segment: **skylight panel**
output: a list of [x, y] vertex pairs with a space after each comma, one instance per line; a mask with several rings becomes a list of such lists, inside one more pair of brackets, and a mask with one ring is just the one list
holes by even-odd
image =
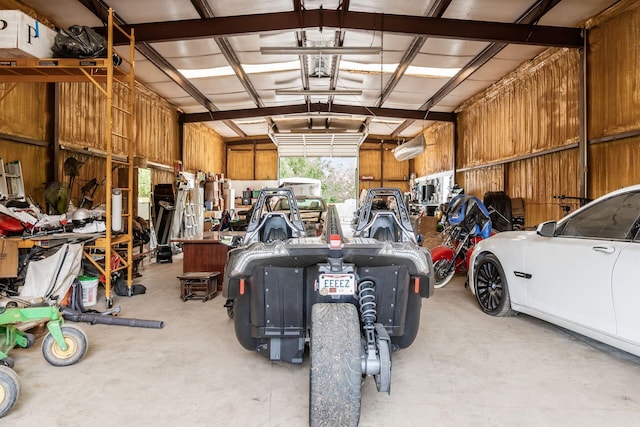
[[[242, 67], [247, 74], [253, 74], [273, 72], [299, 70], [300, 68], [300, 64], [299, 60], [295, 60], [295, 61], [259, 64], [241, 64]], [[220, 67], [201, 69], [179, 69], [178, 71], [187, 78], [196, 78], [219, 77], [236, 75], [230, 66], [224, 66]]]

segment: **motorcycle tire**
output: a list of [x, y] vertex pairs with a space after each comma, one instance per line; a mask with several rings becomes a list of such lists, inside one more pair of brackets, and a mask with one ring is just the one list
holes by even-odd
[[447, 271], [443, 271], [445, 266], [449, 264], [449, 260], [445, 259], [441, 259], [434, 263], [434, 278], [435, 276], [434, 288], [438, 289], [443, 287], [451, 281], [455, 274], [455, 268], [451, 267]]

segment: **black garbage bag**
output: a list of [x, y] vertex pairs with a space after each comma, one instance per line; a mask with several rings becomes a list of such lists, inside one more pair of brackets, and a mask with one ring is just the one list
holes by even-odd
[[67, 30], [61, 29], [57, 34], [52, 48], [53, 56], [67, 58], [106, 58], [107, 54], [107, 44], [105, 39], [91, 28], [86, 26], [72, 25]]

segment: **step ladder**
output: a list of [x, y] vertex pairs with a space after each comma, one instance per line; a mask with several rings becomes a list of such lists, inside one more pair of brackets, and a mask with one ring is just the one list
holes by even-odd
[[22, 170], [20, 161], [16, 161], [5, 163], [0, 157], [0, 200], [11, 200], [26, 201], [26, 197]]
[[198, 226], [195, 213], [194, 206], [194, 202], [188, 202], [185, 206], [183, 220], [184, 227], [183, 236], [189, 238], [194, 236], [198, 234]]

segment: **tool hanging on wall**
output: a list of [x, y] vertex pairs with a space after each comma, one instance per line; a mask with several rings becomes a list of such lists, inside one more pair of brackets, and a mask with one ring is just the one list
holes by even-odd
[[68, 194], [67, 203], [66, 207], [65, 212], [68, 211], [70, 203], [73, 186], [74, 181], [76, 177], [80, 175], [80, 169], [83, 163], [79, 161], [73, 157], [68, 157], [65, 161], [63, 167], [64, 174], [69, 177]]
[[106, 178], [102, 180], [102, 181], [99, 185], [96, 178], [92, 178], [91, 180], [84, 184], [81, 188], [82, 196], [81, 201], [79, 205], [80, 208], [92, 209], [94, 200], [94, 196], [99, 186], [104, 185]]

